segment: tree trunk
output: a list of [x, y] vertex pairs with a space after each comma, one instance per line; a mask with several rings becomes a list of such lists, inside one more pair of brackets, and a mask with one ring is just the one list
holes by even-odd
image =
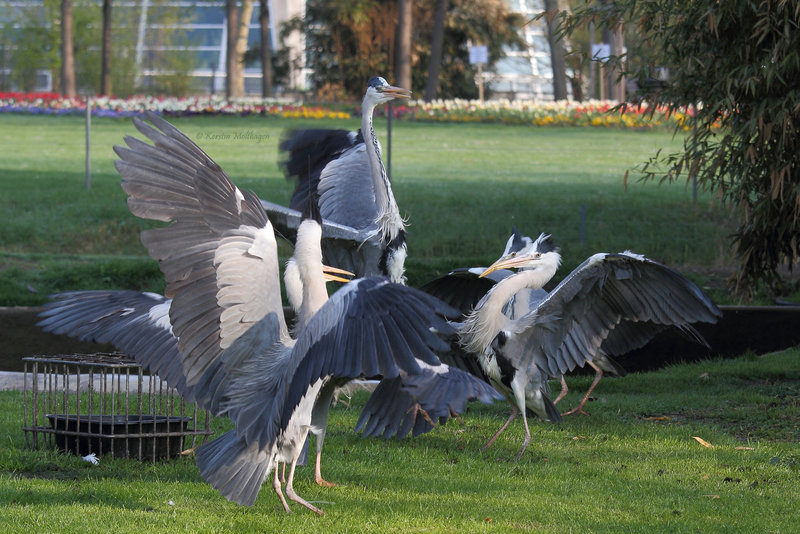
[[245, 95], [244, 86], [244, 56], [247, 50], [249, 31], [249, 27], [253, 9], [253, 0], [242, 0], [241, 12], [239, 13], [236, 37], [235, 51], [236, 57], [235, 62], [236, 68], [234, 82], [233, 96], [240, 97]]
[[111, 43], [112, 21], [112, 0], [103, 0], [102, 11], [102, 41], [101, 64], [101, 88], [100, 93], [103, 95], [110, 95], [112, 90], [111, 85]]
[[556, 34], [560, 20], [558, 0], [544, 0], [544, 5], [547, 12], [546, 20], [548, 35], [548, 39], [551, 51], [551, 60], [553, 76], [553, 84], [554, 100], [565, 100], [567, 97], [567, 90], [566, 69], [565, 54], [563, 44]]
[[424, 98], [427, 103], [436, 98], [439, 86], [439, 74], [441, 65], [443, 50], [444, 28], [444, 24], [447, 8], [448, 0], [436, 0], [434, 11], [434, 18], [428, 77]]
[[61, 0], [61, 94], [66, 97], [73, 98], [76, 96], [76, 91], [74, 61], [73, 27], [72, 0]]
[[226, 15], [227, 23], [226, 28], [227, 32], [226, 53], [226, 81], [225, 86], [226, 100], [235, 96], [234, 91], [235, 80], [237, 73], [236, 48], [238, 20], [238, 12], [236, 0], [226, 0]]
[[[612, 99], [620, 102], [624, 101], [626, 97], [625, 92], [625, 80], [616, 67], [610, 69], [611, 71], [613, 92], [610, 95]], [[612, 35], [612, 40], [611, 53], [621, 59], [624, 49], [624, 33], [622, 24], [620, 24], [615, 30]]]
[[262, 72], [262, 96], [265, 98], [272, 96], [272, 84], [271, 43], [269, 33], [269, 17], [268, 0], [260, 0], [260, 10], [259, 14]]
[[398, 86], [411, 89], [411, 45], [413, 22], [412, 23], [413, 0], [398, 0], [398, 20], [396, 29], [395, 84]]

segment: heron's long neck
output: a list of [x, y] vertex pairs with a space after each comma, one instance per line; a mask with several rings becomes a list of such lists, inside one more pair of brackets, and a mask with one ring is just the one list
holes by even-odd
[[388, 242], [396, 238], [398, 233], [404, 226], [389, 184], [389, 180], [382, 159], [380, 144], [373, 126], [373, 120], [374, 104], [362, 108], [362, 118], [361, 131], [364, 138], [373, 182], [373, 188], [375, 195], [375, 202], [379, 209], [378, 215], [375, 221], [379, 228], [384, 241]]
[[321, 229], [317, 223], [304, 220], [298, 230], [294, 256], [299, 272], [299, 277], [302, 288], [302, 300], [297, 311], [297, 322], [295, 327], [298, 331], [307, 325], [310, 320], [325, 303], [328, 297], [322, 270], [322, 256], [320, 244]]
[[550, 280], [555, 273], [555, 269], [537, 268], [538, 269], [524, 270], [502, 280], [491, 289], [478, 304], [473, 312], [467, 317], [461, 330], [461, 342], [467, 350], [477, 354], [482, 354], [486, 351], [497, 334], [507, 326], [511, 321], [502, 311], [506, 303], [519, 291], [525, 288], [540, 289]]

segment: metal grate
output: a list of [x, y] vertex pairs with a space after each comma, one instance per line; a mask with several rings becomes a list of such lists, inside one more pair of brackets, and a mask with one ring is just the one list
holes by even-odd
[[203, 443], [211, 433], [209, 413], [185, 402], [174, 390], [157, 377], [145, 375], [140, 365], [120, 354], [98, 353], [52, 356], [24, 357], [23, 426], [28, 446], [37, 450], [40, 446], [56, 447], [64, 451], [81, 455], [95, 454], [154, 461], [174, 457]]

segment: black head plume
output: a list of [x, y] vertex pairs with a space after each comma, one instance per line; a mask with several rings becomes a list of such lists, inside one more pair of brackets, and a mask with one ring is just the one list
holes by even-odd
[[370, 78], [366, 87], [381, 88], [389, 84], [383, 77], [377, 76], [373, 76], [375, 77]]
[[536, 251], [543, 254], [549, 252], [553, 252], [558, 250], [556, 245], [550, 234], [541, 233], [534, 243], [534, 247]]

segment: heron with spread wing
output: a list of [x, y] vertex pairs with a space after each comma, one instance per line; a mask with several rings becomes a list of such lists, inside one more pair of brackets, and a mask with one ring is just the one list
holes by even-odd
[[[217, 414], [225, 414], [233, 420], [235, 429], [197, 449], [197, 463], [204, 478], [230, 500], [252, 505], [265, 478], [280, 460], [291, 465], [285, 495], [317, 513], [321, 511], [297, 495], [292, 486], [294, 467], [314, 418], [314, 407], [323, 388], [331, 380], [372, 376], [395, 377], [402, 371], [412, 374], [419, 372], [422, 365], [439, 366], [434, 350], [446, 350], [447, 346], [438, 335], [452, 331], [443, 317], [452, 312], [446, 305], [422, 292], [381, 278], [364, 278], [347, 283], [329, 299], [324, 284], [319, 222], [310, 217], [299, 226], [294, 255], [303, 289], [298, 325], [291, 336], [283, 316], [275, 234], [257, 196], [238, 189], [215, 162], [176, 128], [153, 114], [147, 115], [153, 126], [135, 118], [135, 125], [153, 144], [128, 136], [125, 147], [114, 147], [120, 159], [116, 163], [132, 214], [170, 224], [142, 232], [142, 241], [166, 277], [170, 324], [180, 354], [175, 368], [186, 397]], [[273, 486], [285, 509], [289, 511], [276, 470]]]
[[[484, 286], [486, 292], [458, 327], [460, 342], [467, 354], [457, 359], [444, 358], [445, 363], [459, 366], [483, 377], [507, 398], [512, 407], [512, 414], [485, 446], [490, 446], [517, 415], [522, 415], [525, 437], [518, 459], [531, 441], [526, 412], [531, 411], [546, 421], [559, 421], [561, 416], [549, 396], [548, 378], [557, 377], [602, 357], [602, 348], [608, 339], [608, 352], [622, 350], [628, 344], [652, 338], [652, 331], [673, 326], [692, 332], [690, 322], [715, 322], [722, 315], [714, 303], [693, 283], [672, 269], [645, 257], [628, 251], [615, 254], [601, 253], [591, 256], [548, 293], [541, 288], [556, 274], [561, 258], [549, 235], [542, 234], [535, 240], [519, 241], [521, 248], [514, 247], [488, 268], [477, 273], [480, 278], [495, 277], [494, 282]], [[502, 269], [519, 269], [517, 273], [504, 272], [497, 276]], [[441, 286], [433, 293], [443, 297], [444, 290]]]

